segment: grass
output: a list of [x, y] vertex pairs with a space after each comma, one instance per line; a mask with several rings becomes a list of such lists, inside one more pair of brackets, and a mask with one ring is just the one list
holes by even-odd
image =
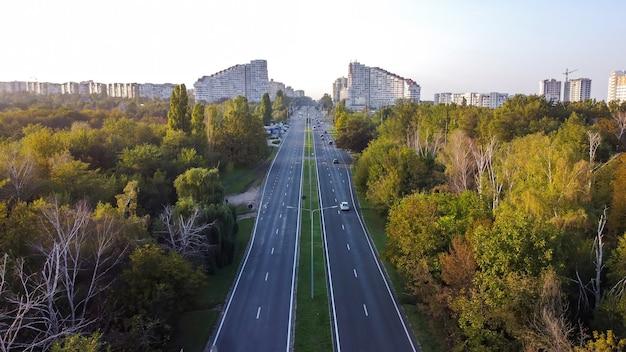
[[[324, 251], [321, 229], [321, 224], [319, 212], [315, 213], [313, 220], [313, 229], [311, 233], [311, 213], [303, 209], [319, 209], [319, 204], [317, 182], [314, 159], [309, 158], [313, 150], [311, 142], [312, 134], [307, 129], [307, 139], [305, 145], [305, 155], [303, 181], [303, 193], [306, 197], [303, 201], [302, 221], [301, 225], [300, 250], [298, 273], [295, 340], [294, 347], [296, 352], [317, 351], [332, 351], [333, 347], [331, 337], [329, 309]], [[311, 267], [313, 267], [313, 299], [311, 295]], [[313, 265], [311, 265], [311, 257], [313, 253]], [[313, 250], [311, 253], [311, 244], [313, 240]], [[309, 165], [311, 174], [309, 178]]]
[[399, 303], [402, 307], [411, 325], [412, 330], [421, 347], [423, 352], [437, 352], [445, 350], [445, 336], [442, 335], [442, 330], [434, 327], [429, 321], [431, 318], [419, 311], [410, 296], [403, 292], [405, 283], [403, 277], [395, 269], [392, 264], [385, 259], [384, 254], [386, 246], [387, 238], [385, 231], [386, 219], [379, 210], [371, 206], [365, 198], [361, 194], [357, 194], [360, 206], [362, 215], [369, 233], [381, 257], [382, 262], [390, 279], [398, 298]]
[[225, 303], [226, 297], [235, 279], [240, 264], [251, 236], [255, 218], [239, 220], [239, 230], [235, 250], [235, 257], [232, 264], [219, 270], [216, 274], [209, 276], [208, 281], [208, 286], [203, 290], [198, 293], [197, 300], [199, 303], [199, 309], [183, 313], [179, 318], [177, 326], [175, 328], [173, 342], [168, 350], [175, 351], [179, 351], [181, 347], [186, 352], [203, 351], [220, 314], [219, 308]]
[[255, 184], [260, 184], [262, 181], [267, 169], [270, 165], [272, 160], [278, 151], [278, 147], [272, 147], [269, 155], [255, 167], [249, 168], [243, 167], [225, 171], [221, 177], [222, 182], [226, 194], [237, 194], [245, 192], [247, 189]]

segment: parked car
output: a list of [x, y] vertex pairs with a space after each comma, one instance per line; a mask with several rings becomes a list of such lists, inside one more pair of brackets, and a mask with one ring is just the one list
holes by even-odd
[[346, 211], [350, 210], [350, 206], [349, 206], [348, 202], [344, 202], [346, 201], [340, 203], [340, 210], [345, 211]]
[[333, 144], [333, 142], [331, 139], [328, 144], [331, 145]]
[[333, 164], [339, 164], [339, 160], [335, 158], [334, 160], [333, 158], [333, 162], [332, 160]]

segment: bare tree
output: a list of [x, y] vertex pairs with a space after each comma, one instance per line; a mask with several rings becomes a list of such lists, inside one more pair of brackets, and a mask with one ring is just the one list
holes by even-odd
[[210, 246], [206, 232], [210, 228], [215, 224], [209, 223], [199, 224], [200, 212], [196, 207], [189, 217], [185, 217], [181, 215], [176, 216], [175, 212], [171, 206], [166, 206], [163, 212], [160, 216], [161, 221], [165, 227], [163, 234], [163, 238], [169, 247], [183, 256], [187, 258], [200, 255], [206, 252]]
[[[599, 219], [592, 249], [594, 258], [593, 260], [594, 266], [594, 276], [585, 284], [581, 278], [577, 269], [576, 273], [577, 277], [573, 281], [578, 285], [579, 289], [578, 309], [590, 307], [588, 292], [593, 295], [594, 301], [594, 310], [598, 310], [600, 306], [602, 298], [601, 282], [602, 272], [604, 269], [604, 249], [603, 234], [607, 219], [607, 209], [606, 205]], [[621, 294], [623, 291], [624, 280], [620, 280], [609, 292], [614, 293]]]
[[410, 129], [407, 135], [406, 143], [409, 148], [414, 149], [419, 156], [424, 157], [430, 157], [434, 158], [438, 153], [443, 143], [444, 138], [441, 133], [437, 132], [432, 134], [429, 132], [424, 133], [420, 132], [419, 123], [414, 128]]
[[496, 148], [497, 144], [495, 138], [492, 138], [488, 144], [484, 145], [473, 145], [472, 153], [476, 167], [475, 181], [476, 181], [478, 192], [482, 197], [484, 190], [483, 178], [486, 176], [492, 191], [492, 210], [497, 207], [503, 187], [503, 183], [498, 179], [494, 165]]
[[43, 260], [41, 268], [28, 274], [24, 268], [24, 261], [20, 259], [16, 260], [15, 278], [21, 285], [9, 289], [5, 284], [7, 255], [0, 270], [1, 275], [0, 295], [7, 297], [7, 304], [1, 306], [0, 321], [0, 351], [48, 349], [54, 341], [65, 336], [86, 330], [99, 319], [87, 315], [97, 296], [112, 285], [111, 270], [116, 267], [127, 248], [114, 249], [117, 230], [111, 219], [106, 218], [98, 223], [91, 221], [91, 212], [85, 203], [80, 203], [73, 209], [61, 208], [55, 200], [51, 205], [42, 211], [42, 223], [51, 240], [49, 244], [42, 244], [38, 248]]
[[476, 164], [472, 157], [472, 152], [474, 148], [474, 143], [472, 139], [459, 130], [452, 133], [448, 142], [445, 146], [441, 154], [446, 166], [446, 173], [452, 190], [456, 192], [461, 192], [466, 190], [470, 187], [476, 168]]
[[624, 134], [626, 131], [626, 111], [618, 111], [613, 114], [613, 120], [617, 128], [615, 135], [618, 140], [619, 143], [621, 143], [622, 138]]
[[589, 144], [589, 172], [588, 191], [591, 192], [595, 159], [596, 152], [601, 142], [601, 135], [597, 132], [588, 131], [587, 133]]
[[607, 219], [607, 207], [605, 206], [603, 213], [600, 217], [597, 228], [596, 236], [594, 240], [593, 249], [595, 257], [594, 259], [595, 273], [595, 278], [591, 280], [591, 288], [594, 295], [594, 309], [597, 310], [599, 309], [601, 301], [601, 277], [604, 266], [603, 258], [604, 254], [603, 239], [604, 235], [603, 234]]
[[34, 162], [31, 157], [22, 155], [16, 147], [10, 146], [2, 156], [3, 160], [5, 177], [8, 179], [12, 194], [12, 197], [19, 201], [28, 195], [28, 191], [34, 177]]
[[549, 270], [543, 276], [543, 285], [539, 301], [535, 311], [532, 316], [529, 324], [530, 330], [525, 339], [525, 343], [529, 348], [526, 350], [541, 351], [549, 351], [568, 352], [573, 350], [571, 338], [575, 330], [574, 326], [570, 322], [567, 317], [567, 304], [562, 294], [560, 281], [554, 270]]

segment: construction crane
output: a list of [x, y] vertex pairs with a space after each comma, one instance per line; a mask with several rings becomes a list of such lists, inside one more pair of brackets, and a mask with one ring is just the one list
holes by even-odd
[[569, 74], [579, 71], [577, 70], [578, 69], [570, 70], [566, 68], [565, 72], [563, 73], [565, 76], [565, 82], [568, 82], [569, 80]]

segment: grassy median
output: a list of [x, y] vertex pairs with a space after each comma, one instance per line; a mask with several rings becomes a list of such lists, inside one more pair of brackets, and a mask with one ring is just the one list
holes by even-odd
[[[321, 220], [319, 211], [315, 211], [313, 219], [313, 230], [311, 234], [311, 215], [308, 209], [319, 209], [318, 189], [315, 165], [315, 159], [313, 155], [312, 136], [311, 130], [307, 128], [306, 135], [303, 186], [302, 217], [300, 241], [300, 253], [298, 270], [296, 323], [295, 338], [295, 351], [299, 352], [310, 351], [332, 351], [328, 296], [323, 242], [321, 230]], [[313, 297], [311, 297], [312, 286], [311, 281], [313, 277]], [[311, 256], [313, 256], [313, 264], [311, 264]], [[310, 273], [313, 266], [313, 275]]]

